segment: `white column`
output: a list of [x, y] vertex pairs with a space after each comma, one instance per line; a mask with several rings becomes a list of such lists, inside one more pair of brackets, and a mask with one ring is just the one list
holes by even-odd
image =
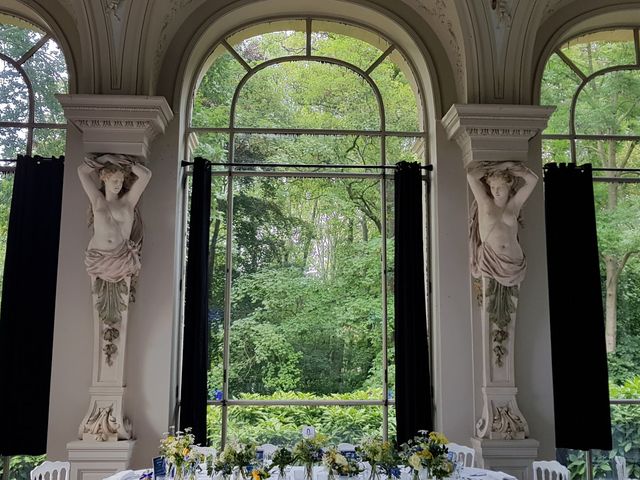
[[[102, 308], [104, 301], [94, 287], [96, 278], [92, 278], [92, 293], [94, 333], [92, 385], [89, 390], [90, 402], [85, 415], [78, 411], [79, 431], [79, 440], [69, 442], [67, 446], [71, 467], [72, 480], [92, 480], [104, 477], [128, 467], [135, 442], [133, 426], [134, 422], [127, 417], [125, 406], [126, 383], [125, 374], [126, 343], [131, 281], [129, 276], [119, 282], [110, 284], [114, 290], [111, 300], [119, 302], [106, 318]], [[86, 156], [93, 157], [107, 154], [124, 156], [137, 162], [145, 163], [149, 152], [150, 143], [157, 134], [162, 133], [173, 115], [164, 97], [152, 97], [109, 95], [59, 95], [58, 98], [70, 123], [82, 132], [83, 149]], [[83, 160], [78, 158], [77, 165]]]
[[[514, 359], [518, 299], [521, 287], [519, 283], [506, 287], [499, 285], [495, 279], [483, 274], [475, 283], [474, 316], [479, 319], [480, 345], [475, 347], [480, 349], [482, 358], [481, 385], [474, 393], [482, 406], [475, 427], [475, 436], [471, 440], [477, 452], [480, 466], [501, 470], [527, 480], [531, 463], [537, 456], [538, 441], [529, 438], [529, 427], [524, 414], [518, 406]], [[511, 162], [516, 167], [529, 159], [529, 140], [543, 130], [554, 108], [548, 106], [492, 105], [454, 105], [443, 118], [442, 122], [449, 139], [455, 140], [462, 150], [464, 165], [467, 170], [480, 167], [490, 170], [501, 170], [500, 162]], [[498, 209], [501, 217], [504, 210]]]

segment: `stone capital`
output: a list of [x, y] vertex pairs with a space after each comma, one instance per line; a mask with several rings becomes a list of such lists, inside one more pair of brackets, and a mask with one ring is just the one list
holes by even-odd
[[65, 117], [83, 133], [83, 144], [85, 153], [108, 153], [132, 155], [147, 159], [150, 143], [156, 135], [163, 133], [169, 121], [173, 118], [173, 114], [164, 97], [154, 96], [68, 94], [56, 95], [64, 110]]
[[462, 150], [464, 164], [467, 168], [472, 162], [493, 161], [527, 161], [529, 140], [544, 129], [555, 107], [549, 107], [525, 105], [479, 104], [454, 104], [444, 116], [442, 122], [448, 138], [456, 141]]

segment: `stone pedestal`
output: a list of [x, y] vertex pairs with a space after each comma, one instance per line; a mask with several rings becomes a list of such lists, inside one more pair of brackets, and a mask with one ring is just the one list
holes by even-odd
[[472, 446], [477, 453], [476, 460], [479, 467], [487, 469], [501, 471], [514, 476], [520, 480], [532, 480], [532, 474], [531, 463], [537, 459], [539, 442], [533, 439], [513, 440], [500, 440], [482, 439], [474, 437], [471, 441]]
[[[521, 207], [530, 192], [516, 205], [507, 203], [516, 196], [516, 178], [512, 176], [510, 184], [504, 178], [501, 185], [509, 185], [512, 190], [505, 201], [503, 195], [497, 199], [493, 196], [492, 186], [480, 180], [488, 178], [488, 173], [513, 168], [516, 173], [518, 166], [529, 160], [529, 140], [544, 129], [554, 107], [515, 105], [453, 105], [442, 120], [449, 139], [454, 139], [460, 146], [470, 185], [478, 203], [484, 202], [484, 220], [493, 226], [485, 237], [480, 237], [482, 224], [473, 216], [473, 225], [480, 228], [472, 238], [471, 250], [485, 252], [482, 261], [518, 265], [523, 268], [507, 278], [498, 278], [502, 271], [482, 270], [477, 265], [478, 258], [474, 257], [471, 263], [479, 284], [478, 299], [473, 299], [481, 333], [482, 368], [480, 385], [476, 385], [475, 402], [482, 405], [476, 421], [473, 443], [480, 466], [509, 473], [523, 480], [528, 480], [531, 462], [536, 459], [539, 442], [529, 438], [529, 426], [517, 403], [517, 388], [515, 382], [515, 341], [518, 298], [525, 265], [523, 257], [490, 257], [497, 248], [486, 240], [497, 223], [501, 222], [505, 245], [498, 245], [507, 251], [513, 251], [510, 228], [515, 224], [517, 242], [517, 218]], [[508, 205], [515, 212], [513, 221], [502, 217]], [[529, 170], [529, 182], [538, 180]]]
[[[126, 416], [124, 403], [126, 390], [125, 365], [129, 306], [134, 288], [132, 280], [138, 276], [135, 272], [113, 281], [99, 272], [91, 277], [94, 331], [93, 372], [89, 407], [79, 426], [79, 440], [67, 444], [71, 465], [71, 480], [97, 480], [127, 468], [135, 442], [132, 423]], [[123, 96], [119, 95], [57, 95], [67, 119], [83, 133], [84, 152], [93, 162], [105, 155], [129, 157], [128, 168], [138, 177], [148, 171], [147, 182], [151, 175], [147, 167], [135, 169], [135, 164], [144, 164], [153, 138], [164, 130], [173, 115], [164, 97]], [[114, 257], [118, 255], [138, 255], [140, 230], [136, 225], [136, 213], [132, 213], [134, 225], [122, 248], [125, 253], [113, 253]], [[81, 173], [81, 181], [91, 182], [90, 173], [84, 178]], [[77, 158], [77, 166], [83, 162], [83, 158]], [[88, 165], [98, 173], [98, 166]], [[131, 208], [137, 203], [140, 192]]]
[[111, 442], [103, 442], [95, 441], [80, 440], [67, 443], [67, 448], [69, 455], [69, 460], [71, 464], [70, 479], [75, 480], [101, 480], [119, 471], [128, 469], [133, 450], [135, 444], [134, 440]]

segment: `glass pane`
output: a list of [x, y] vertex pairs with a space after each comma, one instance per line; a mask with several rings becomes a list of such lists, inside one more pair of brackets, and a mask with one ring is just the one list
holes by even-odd
[[387, 380], [388, 384], [387, 395], [387, 399], [395, 399], [395, 358], [394, 335], [394, 299], [394, 286], [395, 272], [394, 265], [395, 239], [394, 235], [395, 229], [394, 223], [395, 219], [394, 214], [394, 183], [393, 179], [386, 179], [387, 217], [386, 225], [387, 239], [387, 272], [386, 276], [387, 294], [387, 364], [388, 376]]
[[66, 129], [34, 129], [33, 151], [33, 155], [39, 155], [45, 157], [60, 156], [65, 154], [65, 149]]
[[32, 84], [35, 97], [35, 120], [38, 122], [65, 123], [65, 119], [61, 105], [55, 97], [55, 93], [68, 93], [68, 77], [65, 60], [62, 52], [55, 41], [49, 39], [23, 66]]
[[213, 447], [219, 452], [221, 448], [221, 438], [222, 407], [209, 405], [207, 407], [207, 437], [209, 445]]
[[4, 462], [0, 462], [0, 476], [14, 480], [25, 480], [29, 479], [31, 470], [43, 463], [46, 459], [46, 455], [32, 456], [20, 455], [10, 456], [10, 463], [9, 474], [5, 477], [3, 472]]
[[555, 111], [550, 118], [548, 125], [544, 133], [551, 134], [564, 134], [569, 133], [569, 112], [573, 96], [581, 81], [580, 79], [571, 69], [558, 55], [553, 54], [546, 65], [541, 85], [541, 105], [548, 105], [557, 107]]
[[418, 97], [417, 88], [413, 81], [410, 69], [406, 61], [398, 52], [394, 50], [380, 65], [375, 68], [371, 74], [381, 93], [385, 109], [386, 119], [386, 130], [391, 131], [420, 131], [419, 110], [417, 101]]
[[238, 398], [250, 393], [269, 395], [279, 391], [295, 392], [313, 398], [331, 394], [339, 398], [348, 398], [360, 391], [382, 386], [379, 369], [382, 329], [381, 282], [382, 274], [380, 258], [381, 248], [380, 189], [378, 180], [360, 179], [256, 178], [238, 177], [234, 191], [234, 233], [231, 344], [230, 397]]
[[375, 33], [353, 26], [336, 22], [318, 21], [312, 21], [312, 55], [322, 56], [344, 60], [366, 71], [371, 65], [391, 44]]
[[[0, 272], [4, 272], [4, 265], [6, 250], [6, 245], [8, 229], [9, 216], [11, 204], [13, 183], [14, 178], [13, 174], [0, 174]], [[2, 290], [3, 275], [0, 274], [0, 293]]]
[[15, 159], [19, 153], [23, 155], [27, 153], [26, 147], [27, 141], [27, 129], [9, 128], [0, 128], [0, 159]]
[[222, 400], [223, 380], [223, 334], [225, 309], [224, 302], [226, 275], [227, 200], [228, 178], [224, 176], [213, 176], [211, 190], [211, 219], [209, 231], [209, 264], [208, 269], [210, 273], [209, 284], [208, 311], [208, 319], [210, 336], [208, 346], [210, 365], [208, 375], [209, 400]]
[[5, 122], [27, 122], [29, 110], [29, 95], [27, 87], [21, 75], [15, 70], [13, 66], [1, 59], [0, 60], [0, 121]]
[[227, 39], [228, 43], [232, 46], [249, 65], [254, 66], [272, 59], [286, 56], [299, 55], [306, 55], [306, 21], [298, 19], [263, 23], [238, 32]]
[[595, 167], [619, 168], [632, 167], [636, 168], [640, 167], [640, 145], [635, 141], [610, 140], [576, 140], [576, 155], [578, 164], [590, 163]]
[[580, 92], [576, 107], [576, 133], [583, 134], [601, 134], [640, 135], [640, 105], [637, 100], [640, 93], [640, 71], [633, 70], [631, 71], [616, 71], [595, 78]]
[[355, 73], [344, 67], [316, 62], [298, 61], [273, 65], [257, 73], [244, 86], [239, 97], [236, 115], [236, 126], [241, 127], [339, 129], [380, 129], [380, 117], [377, 101], [369, 84]]
[[[611, 452], [600, 452], [610, 458], [619, 456], [625, 459], [627, 474], [626, 478], [640, 478], [640, 444], [637, 439], [640, 438], [640, 405], [611, 405], [611, 413], [613, 444], [613, 448]], [[611, 389], [611, 398], [640, 398], [640, 384], [639, 377], [636, 376], [634, 380], [630, 380], [620, 387]], [[616, 474], [616, 461], [615, 457], [612, 464], [614, 474], [614, 478], [619, 478]]]
[[197, 136], [197, 145], [194, 150], [193, 155], [195, 157], [202, 157], [212, 162], [219, 163], [226, 163], [228, 160], [228, 148], [229, 134], [210, 133], [202, 133], [200, 132], [196, 134]]
[[202, 78], [196, 90], [193, 107], [191, 124], [195, 127], [229, 127], [231, 103], [235, 90], [246, 71], [238, 61], [223, 47], [218, 47], [211, 56], [215, 59]]
[[390, 136], [386, 138], [386, 147], [387, 151], [386, 156], [386, 160], [388, 164], [395, 164], [401, 161], [424, 163], [425, 157], [425, 151], [426, 145], [423, 137], [396, 137]]
[[33, 25], [15, 17], [3, 14], [0, 14], [0, 53], [4, 54], [13, 59], [18, 60], [43, 37], [44, 33], [38, 29]]
[[379, 137], [351, 136], [278, 135], [239, 134], [235, 136], [234, 153], [234, 162], [239, 163], [270, 163], [359, 165], [381, 165], [380, 142]]
[[632, 29], [623, 30], [603, 31], [589, 34], [573, 39], [562, 47], [562, 52], [583, 71], [586, 76], [604, 68], [616, 65], [628, 65], [636, 63], [634, 43]]
[[571, 162], [570, 141], [568, 140], [559, 140], [543, 139], [542, 144], [542, 159], [544, 164], [549, 163], [567, 163]]
[[289, 406], [273, 406], [257, 407], [233, 406], [229, 407], [229, 425], [228, 436], [230, 440], [236, 439], [242, 442], [271, 443], [277, 445], [285, 445], [292, 446], [301, 439], [301, 431], [303, 426], [314, 426], [318, 435], [326, 436], [328, 444], [336, 444], [341, 442], [358, 443], [364, 438], [369, 436], [382, 436], [382, 406]]

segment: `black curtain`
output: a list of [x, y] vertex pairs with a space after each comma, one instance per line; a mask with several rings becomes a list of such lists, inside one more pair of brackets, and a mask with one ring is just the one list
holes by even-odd
[[397, 443], [401, 444], [416, 435], [419, 430], [433, 430], [431, 387], [425, 294], [425, 267], [423, 251], [423, 215], [422, 172], [418, 163], [399, 162], [395, 174], [395, 259], [394, 274], [396, 397]]
[[192, 188], [190, 209], [186, 275], [185, 306], [180, 411], [180, 430], [191, 427], [197, 444], [205, 445], [206, 441], [206, 426], [208, 351], [207, 347], [208, 331], [208, 271], [211, 177], [211, 169], [209, 164], [204, 158], [196, 158], [193, 165]]
[[3, 430], [6, 434], [0, 435], [0, 455], [38, 455], [46, 452], [53, 336], [64, 159], [64, 157], [48, 159], [19, 156], [15, 172], [7, 239], [2, 291], [0, 318], [0, 409], [3, 414]]
[[605, 333], [595, 216], [591, 164], [582, 166], [549, 164], [545, 169], [544, 181], [551, 338], [556, 440], [556, 447], [584, 450], [595, 449], [611, 450], [612, 444]]

